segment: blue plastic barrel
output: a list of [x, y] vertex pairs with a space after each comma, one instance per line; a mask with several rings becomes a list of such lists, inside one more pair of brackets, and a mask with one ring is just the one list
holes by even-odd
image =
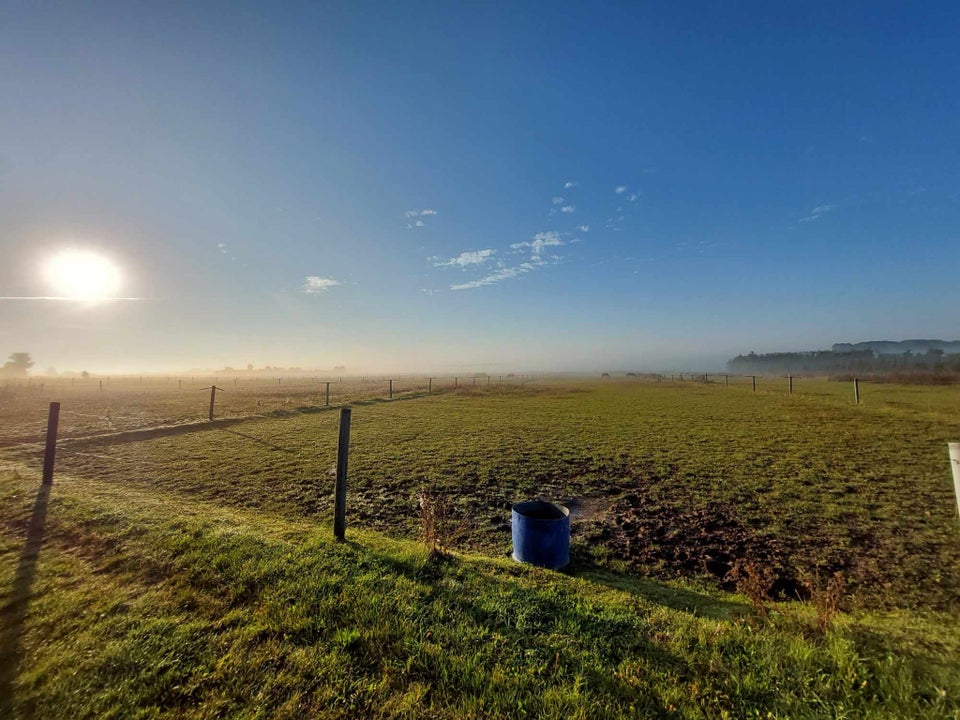
[[564, 506], [544, 501], [537, 500], [514, 504], [512, 510], [512, 524], [513, 556], [514, 560], [550, 569], [558, 569], [567, 565], [569, 560], [570, 518], [568, 509]]

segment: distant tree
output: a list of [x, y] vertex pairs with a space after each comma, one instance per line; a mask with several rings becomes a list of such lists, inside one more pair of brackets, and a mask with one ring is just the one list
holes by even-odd
[[29, 353], [23, 352], [15, 352], [10, 355], [8, 360], [0, 369], [0, 373], [7, 376], [21, 377], [26, 375], [28, 370], [34, 365]]
[[81, 378], [86, 379], [90, 378], [90, 373], [85, 370], [81, 372]]

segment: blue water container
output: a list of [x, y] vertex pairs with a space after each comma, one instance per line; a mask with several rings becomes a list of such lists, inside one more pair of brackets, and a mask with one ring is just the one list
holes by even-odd
[[513, 555], [514, 560], [550, 569], [558, 569], [567, 565], [569, 560], [570, 522], [569, 510], [564, 506], [544, 501], [537, 500], [514, 504], [512, 510], [512, 525]]

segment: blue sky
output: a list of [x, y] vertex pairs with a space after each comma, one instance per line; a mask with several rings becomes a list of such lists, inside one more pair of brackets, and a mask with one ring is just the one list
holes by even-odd
[[960, 336], [958, 268], [960, 257], [960, 104], [955, 73], [960, 64], [960, 7], [953, 3], [694, 3], [343, 3], [339, 4], [5, 3], [0, 9], [0, 297], [55, 295], [40, 273], [44, 260], [66, 246], [93, 249], [115, 260], [125, 276], [122, 294], [144, 299], [101, 304], [0, 300], [0, 353], [31, 351], [40, 367], [113, 371], [272, 364], [396, 371], [464, 369], [712, 369], [737, 352], [823, 348], [839, 341]]

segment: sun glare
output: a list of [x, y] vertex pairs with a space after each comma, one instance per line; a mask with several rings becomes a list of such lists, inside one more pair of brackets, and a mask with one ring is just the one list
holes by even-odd
[[94, 302], [108, 300], [116, 296], [121, 286], [121, 276], [118, 268], [110, 259], [94, 252], [79, 250], [65, 250], [49, 259], [45, 265], [45, 277], [58, 297], [71, 300]]

